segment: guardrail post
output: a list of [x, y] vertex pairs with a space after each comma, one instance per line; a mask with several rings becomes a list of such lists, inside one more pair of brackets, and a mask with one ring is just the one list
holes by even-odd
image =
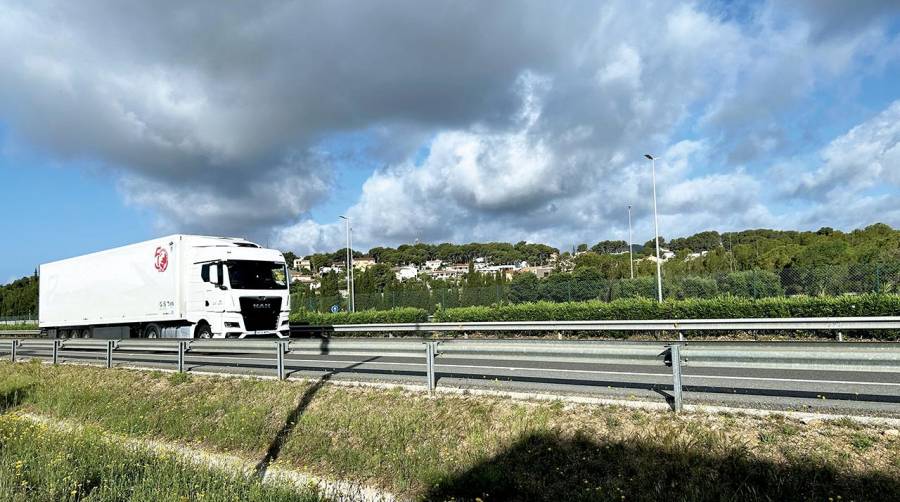
[[434, 393], [436, 387], [435, 368], [434, 360], [437, 352], [436, 348], [439, 342], [432, 341], [425, 342], [426, 348], [426, 375], [428, 390], [430, 395]]
[[187, 342], [183, 341], [178, 341], [178, 355], [177, 364], [178, 368], [177, 370], [179, 373], [184, 372], [184, 358], [185, 352], [187, 348]]
[[284, 380], [286, 375], [285, 374], [284, 358], [289, 342], [278, 340], [276, 343], [276, 364], [277, 376], [279, 380]]
[[112, 354], [117, 345], [117, 341], [113, 340], [107, 340], [106, 364], [106, 368], [108, 369], [112, 368]]
[[19, 341], [15, 339], [11, 340], [11, 353], [10, 358], [11, 362], [16, 362], [17, 352], [17, 348]]
[[682, 401], [682, 374], [680, 350], [680, 344], [674, 344], [670, 346], [671, 361], [673, 376], [673, 388], [674, 410], [676, 413], [682, 411], [683, 404]]
[[61, 340], [54, 338], [52, 348], [52, 362], [54, 365], [58, 365], [59, 354], [59, 350], [61, 346]]

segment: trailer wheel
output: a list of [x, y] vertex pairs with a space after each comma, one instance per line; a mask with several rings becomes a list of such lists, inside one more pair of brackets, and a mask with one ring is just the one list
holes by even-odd
[[155, 339], [160, 338], [160, 329], [158, 325], [154, 324], [149, 324], [144, 327], [143, 333], [145, 338], [150, 338]]
[[81, 338], [92, 338], [91, 328], [84, 328], [81, 332]]
[[212, 338], [212, 333], [210, 325], [204, 322], [200, 322], [195, 331], [195, 338], [204, 339], [208, 339]]

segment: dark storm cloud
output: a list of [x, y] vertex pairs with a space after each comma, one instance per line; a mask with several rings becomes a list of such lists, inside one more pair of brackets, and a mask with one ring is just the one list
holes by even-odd
[[[454, 238], [574, 240], [620, 223], [621, 208], [630, 203], [643, 212], [648, 187], [642, 153], [655, 148], [670, 157], [659, 176], [677, 191], [662, 201], [679, 221], [723, 221], [689, 203], [690, 192], [699, 191], [717, 207], [744, 211], [730, 221], [766, 223], [753, 175], [725, 165], [720, 176], [695, 176], [688, 158], [710, 163], [728, 157], [716, 145], [729, 144], [736, 159], [749, 158], [773, 146], [772, 120], [810, 92], [821, 78], [852, 72], [857, 55], [877, 52], [881, 10], [866, 2], [861, 13], [845, 14], [834, 2], [815, 8], [760, 4], [739, 20], [718, 16], [706, 3], [652, 2], [392, 1], [120, 2], [0, 1], [0, 115], [13, 137], [62, 160], [85, 160], [114, 172], [126, 201], [155, 209], [167, 229], [258, 236], [278, 233], [285, 243], [332, 243], [337, 229], [307, 221], [307, 213], [333, 191], [334, 171], [362, 159], [368, 168], [378, 167], [349, 211], [358, 217], [361, 239], [397, 242], [417, 236]], [[714, 139], [678, 143], [684, 130]], [[811, 33], [848, 33], [819, 43]], [[421, 166], [411, 160], [426, 145]]]
[[[272, 173], [311, 181], [315, 188], [298, 207], [275, 201], [277, 219], [248, 222], [276, 224], [299, 215], [326, 194], [331, 176], [326, 156], [310, 161], [317, 143], [331, 133], [374, 127], [422, 133], [474, 123], [502, 125], [518, 105], [513, 84], [525, 67], [552, 73], [574, 36], [589, 29], [593, 15], [577, 3], [563, 8], [548, 3], [476, 2], [437, 4], [410, 1], [370, 2], [255, 2], [224, 6], [221, 2], [22, 2], [7, 4], [2, 22], [0, 61], [9, 71], [0, 84], [0, 112], [17, 136], [60, 158], [89, 159], [125, 173], [130, 199], [157, 206], [180, 227], [216, 229], [223, 224], [213, 208], [246, 200], [251, 210], [258, 202], [247, 187], [270, 178]], [[170, 206], [178, 201], [164, 195], [186, 195], [195, 190], [208, 206], [202, 215]], [[222, 220], [235, 218], [231, 210], [221, 209]]]

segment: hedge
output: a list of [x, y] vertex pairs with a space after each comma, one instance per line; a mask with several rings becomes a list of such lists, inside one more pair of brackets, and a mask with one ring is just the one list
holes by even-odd
[[428, 312], [423, 309], [408, 307], [404, 307], [387, 310], [369, 310], [353, 312], [325, 313], [306, 311], [301, 311], [291, 315], [291, 323], [304, 323], [315, 325], [354, 324], [403, 323], [423, 323], [428, 321]]
[[477, 306], [439, 310], [435, 312], [434, 321], [439, 322], [526, 321], [553, 320], [636, 320], [669, 319], [829, 317], [878, 316], [900, 315], [900, 295], [865, 294], [830, 297], [779, 297], [756, 299], [733, 297], [720, 297], [705, 299], [668, 300], [661, 303], [643, 298], [618, 299], [610, 302], [595, 301], [562, 303], [542, 302], [495, 306]]

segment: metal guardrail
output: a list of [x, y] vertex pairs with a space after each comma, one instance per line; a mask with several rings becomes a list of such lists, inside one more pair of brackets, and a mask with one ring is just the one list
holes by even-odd
[[6, 330], [0, 329], [0, 336], [35, 336], [40, 335], [40, 330]]
[[662, 342], [456, 339], [441, 340], [408, 338], [395, 339], [345, 338], [326, 339], [261, 340], [165, 340], [130, 339], [116, 340], [81, 339], [52, 340], [48, 339], [17, 339], [0, 341], [0, 356], [7, 354], [12, 361], [35, 357], [50, 359], [55, 365], [62, 358], [90, 355], [93, 361], [104, 361], [107, 368], [113, 367], [116, 359], [123, 363], [138, 361], [141, 354], [152, 354], [158, 362], [175, 366], [178, 371], [186, 371], [185, 357], [228, 356], [232, 366], [260, 367], [260, 360], [268, 359], [277, 377], [283, 379], [287, 376], [286, 355], [356, 357], [345, 362], [357, 365], [379, 358], [402, 358], [410, 364], [424, 364], [425, 383], [431, 393], [435, 390], [437, 368], [442, 366], [449, 371], [460, 365], [479, 363], [479, 368], [487, 374], [497, 374], [518, 362], [530, 371], [550, 371], [569, 374], [574, 381], [581, 377], [571, 363], [604, 364], [651, 367], [664, 365], [670, 368], [673, 407], [677, 412], [682, 406], [682, 367], [707, 368], [835, 371], [854, 372], [864, 379], [867, 374], [900, 373], [900, 344], [887, 342], [845, 343], [817, 342]]
[[347, 324], [328, 326], [311, 326], [300, 329], [321, 330], [339, 333], [375, 332], [453, 332], [476, 331], [710, 331], [733, 330], [841, 330], [864, 329], [900, 329], [900, 316], [883, 316], [879, 317], [829, 317], [807, 318], [750, 318], [726, 319], [623, 320], [553, 321], [461, 322], [410, 323], [388, 324]]
[[[736, 330], [749, 331], [772, 330], [869, 330], [900, 329], [900, 316], [873, 316], [869, 317], [766, 318], [706, 319], [634, 320], [537, 321], [472, 322], [396, 323], [320, 325], [292, 325], [292, 332], [301, 333], [435, 333], [460, 332], [585, 331], [715, 331]], [[32, 336], [40, 334], [40, 330], [0, 330], [0, 336]]]

